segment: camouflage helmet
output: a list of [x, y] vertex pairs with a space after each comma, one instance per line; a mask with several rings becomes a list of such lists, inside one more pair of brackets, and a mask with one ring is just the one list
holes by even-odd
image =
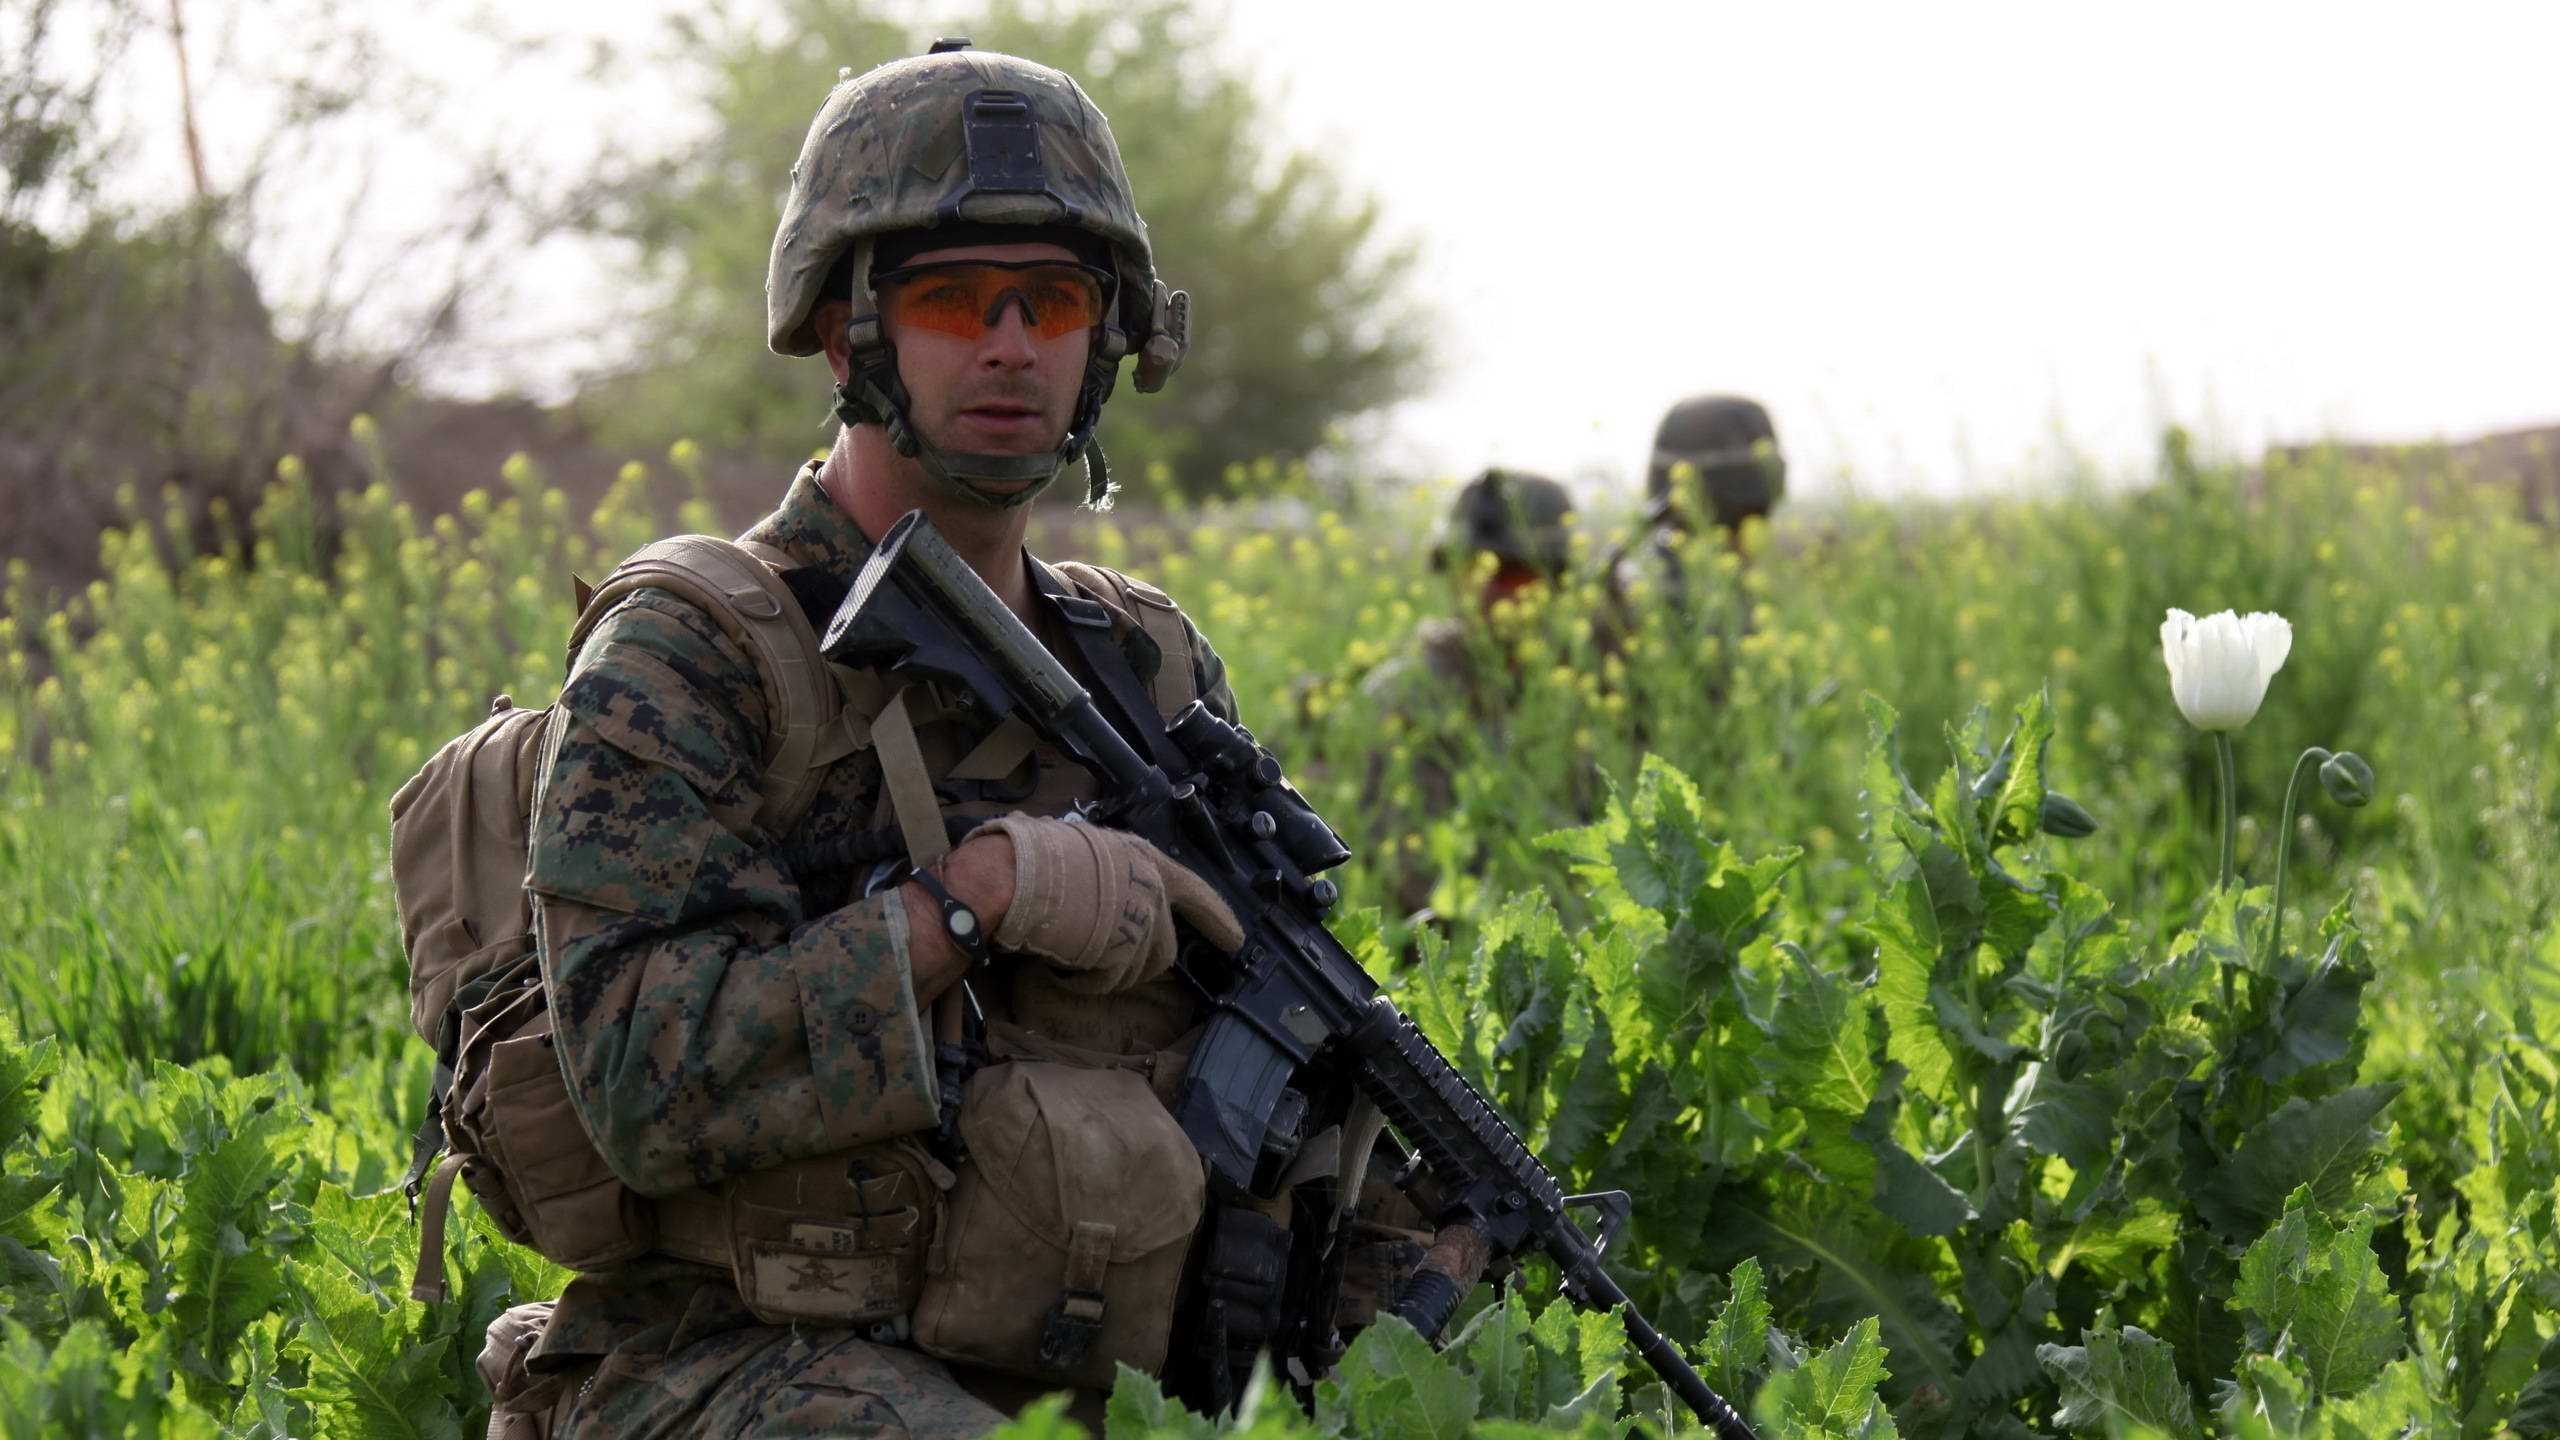
[[1575, 508], [1568, 492], [1558, 481], [1539, 475], [1496, 468], [1488, 470], [1459, 490], [1443, 523], [1433, 558], [1434, 568], [1467, 564], [1476, 554], [1490, 554], [1505, 563], [1528, 566], [1553, 579], [1567, 570], [1570, 553], [1568, 519]]
[[[1091, 437], [1124, 356], [1138, 355], [1135, 383], [1142, 392], [1159, 390], [1180, 363], [1187, 342], [1189, 298], [1162, 285], [1108, 121], [1072, 78], [1046, 66], [945, 39], [929, 53], [841, 77], [814, 118], [797, 161], [770, 257], [766, 289], [769, 346], [780, 355], [807, 356], [823, 349], [812, 318], [833, 276], [851, 278], [853, 375], [838, 391], [837, 413], [848, 423], [876, 423], [945, 486], [987, 504], [1023, 504], [1038, 488], [1001, 496], [979, 491], [971, 481], [1049, 479], [1081, 455], [1088, 458], [1095, 504], [1109, 494], [1108, 472]], [[946, 228], [982, 234], [986, 226], [1060, 227], [1094, 237], [1107, 246], [1116, 283], [1114, 302], [1095, 334], [1076, 413], [1055, 456], [965, 456], [926, 445], [907, 418], [905, 392], [877, 313], [872, 261], [882, 237]]]
[[1767, 410], [1757, 402], [1740, 396], [1710, 395], [1683, 400], [1671, 408], [1658, 428], [1648, 472], [1647, 492], [1657, 515], [1675, 513], [1673, 482], [1677, 466], [1693, 467], [1697, 485], [1718, 524], [1729, 528], [1772, 510], [1784, 493], [1785, 465]]

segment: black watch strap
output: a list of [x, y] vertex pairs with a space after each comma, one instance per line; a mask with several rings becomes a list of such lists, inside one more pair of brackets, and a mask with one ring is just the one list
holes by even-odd
[[929, 869], [915, 869], [910, 877], [936, 901], [942, 912], [942, 926], [946, 934], [974, 968], [986, 965], [991, 960], [991, 946], [980, 919], [975, 911], [952, 895]]

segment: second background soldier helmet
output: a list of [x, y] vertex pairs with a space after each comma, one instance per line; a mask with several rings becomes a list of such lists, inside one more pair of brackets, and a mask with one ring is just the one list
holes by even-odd
[[1670, 409], [1658, 428], [1648, 472], [1647, 494], [1658, 510], [1673, 502], [1674, 479], [1684, 467], [1695, 472], [1695, 493], [1702, 496], [1716, 524], [1732, 527], [1751, 517], [1768, 515], [1785, 493], [1785, 465], [1769, 415], [1760, 403], [1740, 396], [1706, 395], [1681, 401]]
[[1434, 567], [1464, 566], [1477, 554], [1490, 554], [1505, 563], [1527, 566], [1552, 579], [1567, 570], [1570, 557], [1570, 537], [1567, 519], [1575, 507], [1567, 490], [1553, 479], [1525, 472], [1489, 469], [1456, 493], [1434, 553]]

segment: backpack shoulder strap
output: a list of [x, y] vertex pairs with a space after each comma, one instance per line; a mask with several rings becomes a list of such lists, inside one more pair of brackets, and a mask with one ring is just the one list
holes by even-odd
[[572, 664], [601, 617], [631, 593], [644, 587], [665, 590], [701, 610], [752, 659], [768, 691], [769, 727], [758, 784], [760, 801], [754, 822], [776, 837], [788, 831], [812, 803], [826, 771], [816, 756], [834, 717], [835, 685], [822, 659], [817, 634], [779, 572], [792, 564], [788, 556], [770, 546], [705, 535], [682, 535], [654, 542], [631, 555], [596, 587], [573, 628], [568, 649]]
[[1171, 598], [1161, 590], [1106, 567], [1071, 561], [1056, 563], [1051, 567], [1095, 599], [1112, 606], [1139, 626], [1158, 647], [1163, 659], [1149, 687], [1151, 699], [1163, 717], [1169, 720], [1199, 696], [1189, 628]]

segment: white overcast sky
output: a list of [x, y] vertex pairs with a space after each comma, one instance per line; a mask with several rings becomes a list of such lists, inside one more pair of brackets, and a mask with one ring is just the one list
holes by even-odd
[[[2053, 473], [2067, 450], [2120, 474], [2142, 469], [2164, 420], [2184, 421], [2225, 452], [2323, 435], [2416, 440], [2560, 421], [2560, 5], [2177, 4], [2077, 5], [1405, 3], [1401, 0], [1230, 0], [1232, 53], [1264, 78], [1282, 139], [1321, 151], [1383, 200], [1391, 231], [1421, 245], [1420, 289], [1439, 311], [1443, 370], [1430, 393], [1384, 417], [1381, 452], [1404, 471], [1455, 472], [1498, 461], [1633, 487], [1662, 407], [1697, 390], [1738, 389], [1768, 402], [1807, 493], [1851, 480], [1865, 494], [2007, 485]], [[509, 86], [485, 113], [533, 152], [605, 113], [593, 85]], [[520, 292], [526, 333], [554, 333], [593, 313], [592, 256], [545, 254]], [[465, 73], [476, 62], [458, 8], [402, 4], [382, 8]], [[635, 33], [667, 0], [555, 12], [567, 31]], [[661, 105], [643, 123], [681, 126]]]

